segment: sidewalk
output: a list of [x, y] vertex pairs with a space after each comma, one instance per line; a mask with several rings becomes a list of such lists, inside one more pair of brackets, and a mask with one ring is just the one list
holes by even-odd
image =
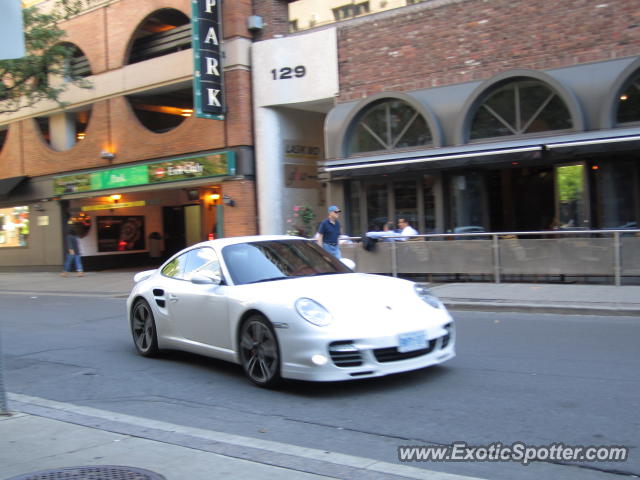
[[[640, 286], [581, 285], [569, 284], [470, 283], [431, 284], [432, 291], [452, 310], [507, 311], [520, 312], [640, 316]], [[0, 294], [5, 293], [40, 295], [66, 295], [127, 297], [133, 284], [133, 275], [138, 271], [114, 270], [115, 271], [88, 272], [82, 277], [71, 276], [63, 278], [52, 272], [0, 273]]]
[[478, 478], [437, 472], [399, 463], [392, 463], [254, 438], [179, 425], [17, 394], [9, 394], [10, 407], [16, 412], [10, 416], [0, 416], [0, 480], [25, 480], [69, 479], [80, 480], [209, 480], [214, 479], [243, 480], [251, 478], [263, 480], [329, 480], [334, 479], [369, 480], [483, 480]]

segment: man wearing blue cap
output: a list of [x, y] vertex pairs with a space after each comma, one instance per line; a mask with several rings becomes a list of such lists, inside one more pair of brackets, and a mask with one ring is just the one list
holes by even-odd
[[338, 244], [338, 239], [341, 232], [341, 226], [338, 218], [341, 211], [337, 206], [333, 205], [328, 208], [328, 217], [322, 221], [319, 226], [317, 236], [317, 243], [327, 251], [339, 259], [341, 258], [341, 253]]

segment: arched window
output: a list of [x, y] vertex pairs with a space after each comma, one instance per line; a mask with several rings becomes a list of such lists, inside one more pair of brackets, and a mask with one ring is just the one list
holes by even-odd
[[52, 149], [56, 151], [66, 151], [85, 138], [92, 111], [92, 105], [87, 106], [54, 114], [47, 116], [33, 117], [41, 133], [43, 138]]
[[487, 94], [478, 106], [472, 118], [469, 135], [470, 140], [504, 136], [523, 135], [548, 131], [572, 129], [573, 125], [571, 115], [568, 108], [558, 94], [542, 81], [528, 78], [520, 78], [501, 85]]
[[617, 123], [623, 123], [640, 122], [640, 72], [633, 75], [622, 90], [618, 98], [616, 120]]
[[193, 91], [190, 82], [186, 84], [179, 84], [141, 92], [126, 97], [139, 122], [149, 130], [156, 133], [165, 133], [177, 127], [187, 118], [193, 114]]
[[128, 64], [136, 63], [191, 48], [191, 26], [190, 19], [180, 11], [173, 9], [167, 8], [158, 10], [144, 20], [135, 32], [130, 51]]
[[394, 99], [386, 99], [379, 102], [373, 103], [363, 110], [354, 122], [348, 135], [348, 155], [374, 151], [382, 151], [431, 145], [432, 141], [431, 133], [425, 118], [414, 108], [402, 100]]
[[68, 54], [65, 61], [65, 68], [66, 76], [72, 78], [92, 76], [91, 68], [88, 60], [83, 51], [77, 45], [67, 42], [61, 44], [68, 49]]

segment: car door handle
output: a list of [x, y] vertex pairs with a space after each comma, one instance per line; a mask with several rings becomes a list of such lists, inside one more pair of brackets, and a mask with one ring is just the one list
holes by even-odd
[[177, 295], [173, 294], [169, 294], [169, 301], [174, 303], [178, 301], [179, 299], [179, 297]]

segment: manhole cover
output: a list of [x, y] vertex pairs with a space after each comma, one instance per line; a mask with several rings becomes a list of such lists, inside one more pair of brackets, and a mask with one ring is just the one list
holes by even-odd
[[108, 466], [90, 466], [70, 467], [59, 469], [52, 469], [16, 476], [6, 480], [167, 480], [163, 476], [148, 470], [130, 467], [116, 466]]

